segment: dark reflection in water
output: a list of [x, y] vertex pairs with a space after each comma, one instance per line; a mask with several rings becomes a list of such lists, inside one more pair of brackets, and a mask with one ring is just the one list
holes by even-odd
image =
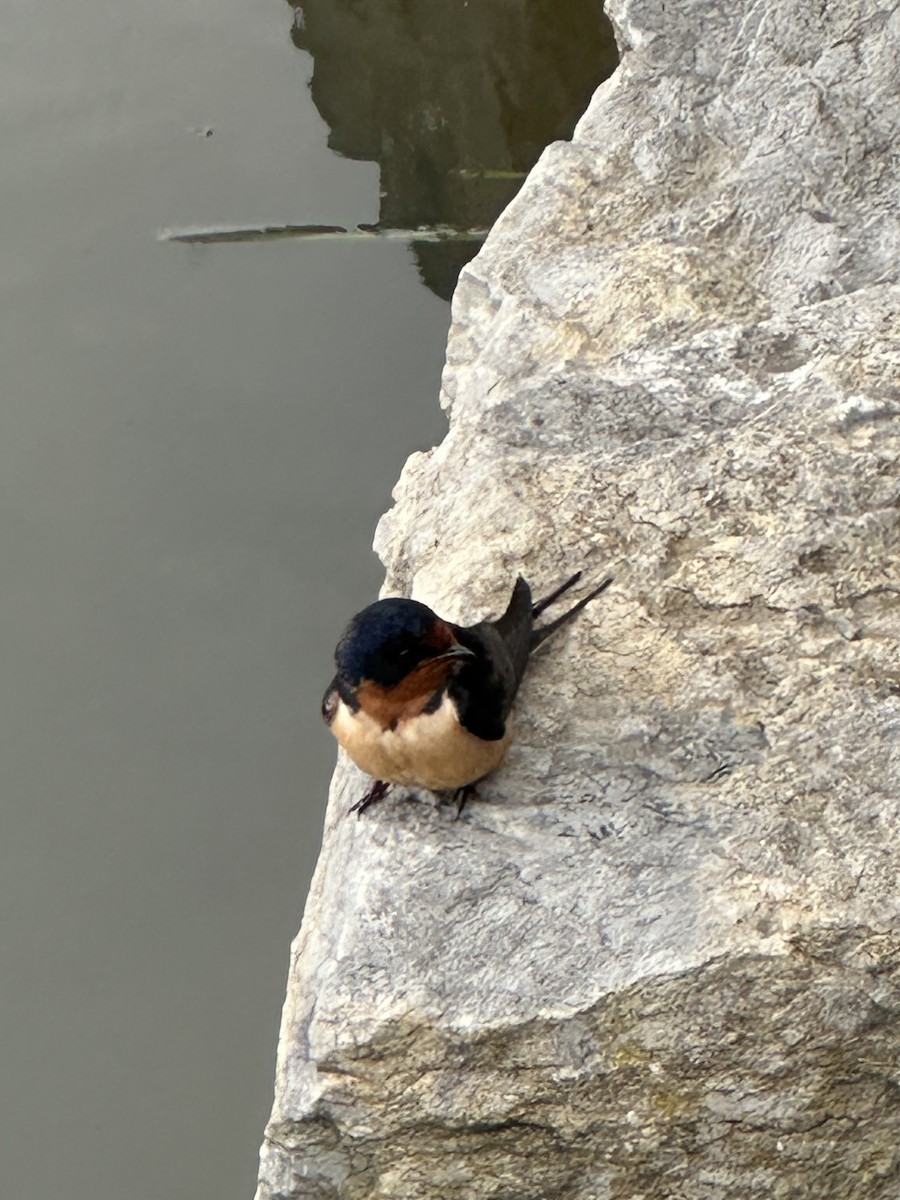
[[[612, 73], [618, 60], [613, 34], [601, 0], [289, 0], [294, 11], [293, 42], [313, 56], [312, 97], [330, 130], [330, 147], [348, 158], [378, 161], [381, 171], [380, 226], [398, 228], [443, 225], [462, 230], [490, 226], [515, 193], [548, 142], [569, 137], [597, 85]], [[462, 266], [478, 251], [477, 242], [413, 243], [423, 282], [436, 293], [449, 299]]]

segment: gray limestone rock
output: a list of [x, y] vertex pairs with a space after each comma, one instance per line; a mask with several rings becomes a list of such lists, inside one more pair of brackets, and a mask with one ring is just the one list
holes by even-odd
[[615, 586], [534, 660], [518, 705], [517, 738], [508, 760], [458, 821], [429, 797], [393, 796], [358, 821], [344, 815], [367, 781], [345, 761], [335, 773], [322, 853], [292, 963], [279, 1050], [275, 1104], [262, 1152], [259, 1198], [534, 1200], [895, 1200], [900, 1194], [900, 298], [900, 9], [896, 0], [610, 1], [623, 64], [596, 95], [571, 144], [553, 144], [458, 285], [443, 386], [451, 431], [438, 449], [410, 459], [376, 537], [391, 594], [411, 594], [463, 622], [499, 612], [520, 569], [540, 592], [582, 566], [593, 578], [614, 570]]

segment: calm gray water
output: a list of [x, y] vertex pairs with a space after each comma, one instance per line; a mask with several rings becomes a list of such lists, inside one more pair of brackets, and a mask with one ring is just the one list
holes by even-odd
[[436, 400], [449, 310], [421, 286], [410, 252], [401, 245], [259, 244], [196, 248], [157, 243], [160, 226], [220, 222], [373, 221], [378, 213], [378, 168], [337, 158], [306, 88], [312, 62], [290, 43], [291, 9], [276, 0], [157, 0], [151, 5], [5, 1], [0, 73], [3, 121], [0, 208], [3, 394], [0, 403], [0, 588], [2, 828], [0, 839], [0, 1195], [31, 1200], [246, 1200], [253, 1192], [257, 1149], [271, 1102], [276, 1035], [288, 957], [315, 857], [334, 749], [317, 713], [341, 619], [375, 596], [382, 572], [370, 548], [373, 527], [407, 454], [443, 436]]

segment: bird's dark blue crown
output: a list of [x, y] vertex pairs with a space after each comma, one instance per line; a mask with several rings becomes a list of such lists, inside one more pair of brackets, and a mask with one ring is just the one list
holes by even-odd
[[438, 652], [428, 638], [439, 620], [434, 612], [424, 604], [405, 598], [390, 598], [375, 602], [354, 617], [337, 646], [335, 656], [339, 678], [355, 688], [364, 678], [388, 689], [396, 685], [418, 664]]

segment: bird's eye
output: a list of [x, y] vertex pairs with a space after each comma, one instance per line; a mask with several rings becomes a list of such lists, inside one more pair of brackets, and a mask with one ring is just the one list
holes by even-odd
[[409, 658], [412, 652], [409, 648], [405, 648], [400, 650], [398, 657], [402, 659]]

